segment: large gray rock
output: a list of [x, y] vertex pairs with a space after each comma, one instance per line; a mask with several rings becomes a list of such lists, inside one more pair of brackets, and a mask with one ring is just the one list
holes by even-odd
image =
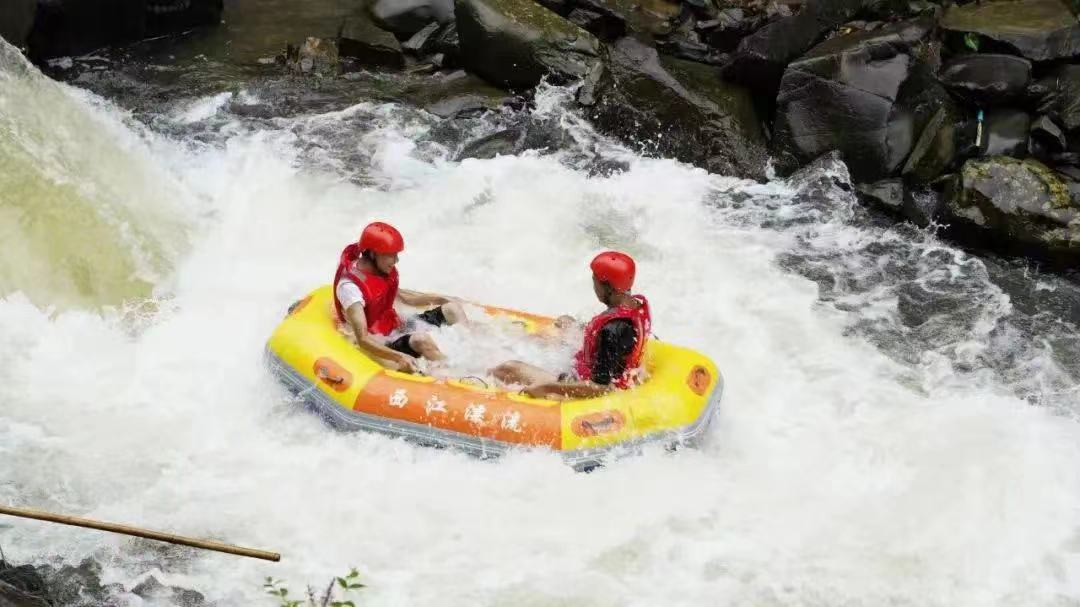
[[558, 84], [583, 77], [598, 66], [600, 45], [595, 37], [557, 14], [529, 0], [456, 0], [455, 9], [462, 62], [465, 67], [494, 84], [512, 89], [532, 88], [546, 75]]
[[454, 0], [375, 0], [368, 5], [368, 10], [372, 19], [381, 28], [403, 36], [410, 36], [431, 23], [445, 24], [454, 21]]
[[31, 30], [37, 5], [37, 0], [3, 0], [0, 4], [0, 37], [6, 40], [17, 48], [25, 48], [27, 36]]
[[603, 74], [583, 90], [582, 101], [594, 104], [586, 110], [596, 126], [603, 132], [615, 136], [643, 153], [675, 158], [723, 174], [757, 178], [763, 176], [766, 157], [764, 138], [751, 94], [744, 87], [720, 81], [710, 66], [658, 55], [654, 49], [628, 37], [611, 46]]
[[891, 25], [881, 29], [839, 36], [822, 43], [791, 64], [785, 72], [777, 99], [777, 110], [775, 144], [784, 169], [818, 157], [832, 150], [840, 151], [854, 178], [861, 182], [873, 182], [892, 174], [908, 156], [915, 136], [911, 116], [895, 107], [901, 86], [907, 78], [914, 59], [907, 53], [930, 32], [931, 21], [922, 19]]
[[1073, 57], [1080, 54], [1080, 23], [1063, 0], [997, 0], [990, 2], [977, 2], [951, 6], [945, 13], [941, 21], [941, 27], [958, 35], [974, 32], [1031, 60], [1042, 61]]
[[1031, 61], [1016, 56], [997, 54], [974, 54], [956, 57], [943, 66], [940, 73], [941, 82], [955, 94], [965, 100], [979, 106], [1010, 103], [1024, 94], [1031, 79]]
[[1063, 261], [1075, 261], [1080, 258], [1080, 206], [1072, 199], [1068, 185], [1055, 173], [1036, 160], [1020, 160], [1004, 157], [968, 160], [946, 196], [946, 210], [949, 221], [957, 223], [959, 227], [1016, 252]]

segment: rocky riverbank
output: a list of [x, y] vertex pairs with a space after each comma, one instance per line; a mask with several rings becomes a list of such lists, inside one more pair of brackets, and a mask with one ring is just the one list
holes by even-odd
[[133, 585], [111, 584], [104, 582], [101, 564], [88, 557], [78, 565], [40, 565], [36, 566], [26, 565], [17, 566], [0, 560], [0, 607], [98, 607], [105, 605], [130, 603], [116, 603], [124, 597], [129, 597], [134, 601], [147, 601], [184, 607], [203, 607], [206, 603], [205, 599], [199, 592], [165, 585], [152, 575], [148, 575]]
[[[493, 109], [528, 98], [540, 81], [577, 86], [579, 110], [600, 130], [644, 153], [674, 158], [720, 173], [763, 180], [769, 156], [783, 175], [833, 150], [840, 152], [865, 200], [918, 225], [947, 224], [949, 233], [963, 241], [1071, 266], [1080, 258], [1080, 225], [1073, 221], [1080, 206], [1080, 28], [1075, 7], [1062, 0], [1004, 0], [958, 4], [911, 0], [681, 0], [361, 0], [336, 3], [305, 40], [297, 39], [277, 61], [298, 73], [331, 78], [355, 69], [432, 73], [433, 83], [456, 82], [455, 89], [424, 104], [443, 117]], [[89, 13], [83, 3], [18, 0], [8, 7], [2, 34], [38, 61], [219, 21], [223, 12], [221, 0], [111, 0], [110, 11], [99, 6]], [[522, 133], [509, 132], [479, 143], [481, 156], [522, 150]]]

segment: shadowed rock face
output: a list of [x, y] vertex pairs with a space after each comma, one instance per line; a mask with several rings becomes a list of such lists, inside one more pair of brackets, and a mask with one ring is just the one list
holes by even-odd
[[584, 97], [595, 97], [595, 104], [586, 111], [600, 130], [616, 137], [644, 153], [672, 157], [722, 174], [756, 178], [763, 176], [766, 156], [764, 139], [749, 91], [743, 87], [721, 81], [713, 68], [702, 64], [659, 56], [655, 50], [631, 38], [623, 38], [610, 49], [604, 72]]
[[[223, 10], [223, 0], [99, 0], [91, 2], [80, 0], [52, 0], [37, 3], [33, 26], [26, 35], [25, 42], [30, 57], [37, 62], [57, 57], [81, 55], [105, 46], [129, 43], [147, 37], [182, 31], [194, 27], [220, 23]], [[10, 1], [20, 6], [25, 0], [4, 0], [5, 4]]]
[[17, 47], [21, 48], [25, 46], [27, 36], [31, 30], [37, 5], [37, 0], [5, 0], [0, 3], [0, 37]]
[[942, 28], [960, 35], [969, 32], [976, 33], [1022, 56], [1035, 61], [1043, 61], [1080, 56], [1080, 23], [1065, 3], [1060, 0], [998, 0], [993, 2], [971, 3], [961, 6], [952, 6], [946, 11], [941, 23]]
[[578, 26], [530, 0], [456, 0], [455, 10], [462, 63], [465, 67], [494, 84], [514, 89], [532, 88], [546, 75], [556, 82], [565, 82], [584, 77], [599, 63], [600, 45], [596, 38]]

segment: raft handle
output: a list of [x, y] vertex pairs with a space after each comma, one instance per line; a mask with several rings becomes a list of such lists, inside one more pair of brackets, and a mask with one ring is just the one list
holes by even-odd
[[320, 366], [317, 371], [317, 375], [319, 379], [324, 381], [327, 383], [335, 385], [340, 385], [346, 381], [344, 377], [338, 376], [332, 376], [327, 372], [325, 368]]

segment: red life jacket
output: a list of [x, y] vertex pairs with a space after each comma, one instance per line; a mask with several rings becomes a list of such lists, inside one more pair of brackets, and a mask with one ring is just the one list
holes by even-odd
[[[364, 309], [368, 331], [380, 335], [388, 335], [402, 323], [393, 306], [398, 292], [399, 278], [395, 267], [387, 276], [362, 269], [357, 262], [359, 258], [358, 244], [354, 243], [346, 247], [341, 254], [334, 280], [334, 290], [342, 279], [350, 280], [358, 286], [364, 298]], [[335, 293], [334, 304], [337, 317], [340, 322], [345, 322], [344, 311]]]
[[591, 320], [585, 327], [583, 348], [575, 355], [575, 370], [579, 378], [587, 381], [591, 376], [595, 362], [600, 332], [607, 322], [617, 319], [627, 319], [632, 322], [637, 338], [634, 348], [628, 356], [623, 375], [612, 380], [613, 385], [621, 390], [631, 387], [640, 373], [641, 362], [646, 342], [651, 331], [651, 316], [647, 300], [642, 295], [634, 295], [642, 306], [635, 308], [620, 306], [609, 309]]

